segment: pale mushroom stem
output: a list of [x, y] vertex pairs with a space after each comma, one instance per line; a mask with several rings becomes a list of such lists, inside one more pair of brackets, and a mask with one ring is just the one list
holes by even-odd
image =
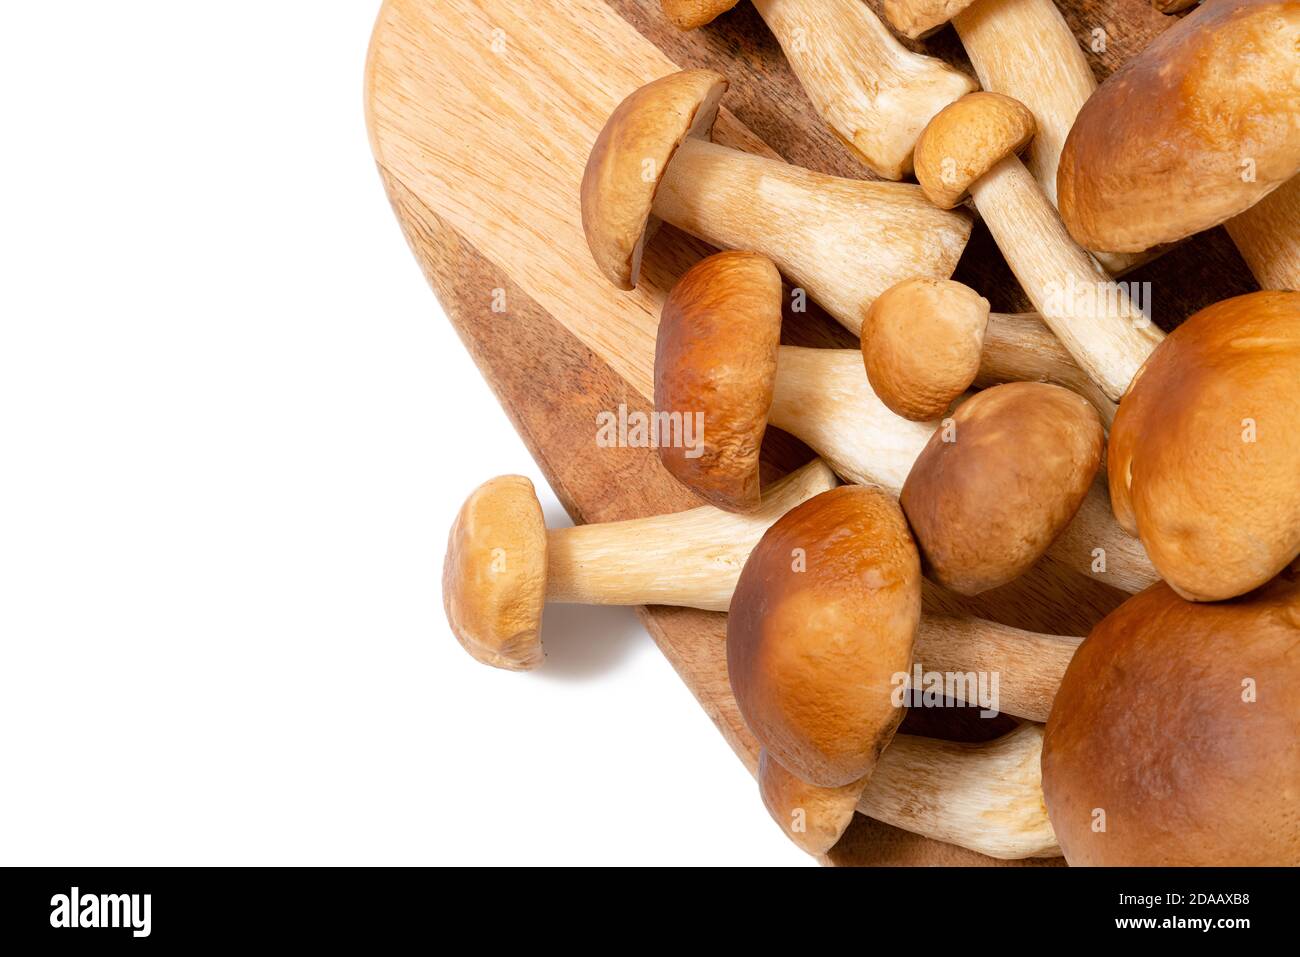
[[[1078, 113], [1098, 84], [1077, 40], [1053, 0], [977, 0], [951, 19], [984, 90], [1015, 97], [1032, 111], [1038, 128], [1026, 154], [1026, 165], [1054, 207], [1057, 203], [1056, 178], [1061, 152]], [[1095, 253], [1096, 257], [1111, 275], [1121, 275], [1150, 258], [1149, 254]]]
[[[941, 422], [914, 422], [896, 415], [883, 404], [869, 386], [858, 350], [820, 349], [780, 346], [769, 422], [806, 442], [845, 480], [856, 484], [881, 486], [897, 496], [918, 457]], [[1139, 540], [1125, 533], [1112, 516], [1104, 476], [1099, 476], [1071, 523], [1045, 553], [1059, 564], [1129, 592], [1141, 591], [1159, 579]]]
[[548, 530], [547, 602], [625, 605], [662, 604], [726, 611], [745, 561], [765, 531], [792, 507], [838, 484], [831, 470], [818, 459], [771, 485], [756, 512], [738, 514], [707, 506], [676, 513], [618, 522], [584, 525]]
[[1014, 314], [991, 313], [987, 324], [979, 372], [974, 383], [979, 388], [1015, 381], [1041, 381], [1061, 385], [1085, 397], [1097, 410], [1108, 429], [1118, 408], [1079, 366], [1038, 316], [1034, 313]]
[[1120, 400], [1141, 364], [1162, 340], [1164, 335], [1131, 301], [1123, 285], [1113, 283], [1094, 259], [1071, 239], [1050, 202], [1018, 156], [1008, 156], [970, 186], [971, 195], [1009, 265], [1043, 319], [1078, 363], [1114, 402]]
[[999, 739], [984, 744], [965, 744], [897, 734], [882, 754], [857, 806], [860, 813], [905, 830], [1001, 859], [1058, 857], [1061, 853], [1043, 801], [1040, 763], [1044, 728], [1027, 723]]
[[865, 3], [828, 0], [754, 0], [754, 4], [777, 38], [810, 100], [833, 131], [877, 174], [896, 181], [911, 172], [913, 147], [928, 120], [950, 103], [976, 88], [972, 80], [938, 59], [913, 52], [903, 46]]
[[[922, 617], [916, 637], [915, 659], [924, 671], [956, 675], [998, 675], [998, 701], [996, 710], [1039, 722], [1046, 722], [1064, 673], [1083, 638], [1035, 633], [983, 619], [926, 614]], [[976, 690], [954, 679], [951, 686], [955, 700], [978, 705]]]
[[842, 179], [725, 147], [692, 136], [682, 143], [664, 172], [652, 208], [657, 217], [720, 248], [761, 252], [773, 261], [783, 275], [847, 327], [861, 328], [861, 311], [889, 286], [912, 277], [947, 278], [953, 271], [969, 236], [969, 218], [935, 208], [914, 185]]
[[1252, 207], [1227, 222], [1226, 228], [1262, 288], [1268, 290], [1300, 290], [1300, 175], [1275, 190]]

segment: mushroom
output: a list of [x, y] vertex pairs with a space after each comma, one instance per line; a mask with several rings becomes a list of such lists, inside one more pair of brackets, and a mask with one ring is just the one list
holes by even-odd
[[1066, 859], [1072, 865], [1131, 866], [1300, 866], [1300, 655], [1300, 570], [1292, 569], [1264, 587], [1235, 601], [1199, 605], [1182, 600], [1162, 583], [1128, 600], [1094, 628], [1070, 663], [1048, 721], [1042, 756], [1042, 780], [1046, 805]]
[[[897, 495], [939, 424], [914, 422], [893, 415], [870, 390], [859, 350], [810, 349], [780, 345], [781, 279], [771, 262], [755, 253], [725, 252], [704, 259], [685, 274], [667, 297], [659, 326], [655, 368], [655, 405], [661, 413], [703, 414], [702, 451], [689, 457], [683, 448], [660, 447], [660, 459], [675, 477], [720, 508], [744, 511], [756, 503], [759, 448], [768, 422], [806, 441], [843, 479], [863, 485], [878, 485]], [[1102, 483], [1094, 483], [1080, 506], [1075, 502], [1073, 488], [1048, 488], [1042, 492], [1062, 510], [1079, 511], [1047, 552], [1060, 562], [1083, 573], [1093, 573], [1096, 548], [1106, 554], [1104, 581], [1134, 592], [1156, 580], [1139, 543], [1115, 524]], [[1002, 435], [1003, 460], [979, 483], [981, 492], [1000, 496], [1000, 475], [1012, 483], [1018, 469], [1008, 463], [1023, 455], [1017, 434]], [[1005, 527], [993, 530], [1014, 538], [1000, 544], [1013, 553], [1024, 530]], [[981, 507], [967, 497], [975, 512], [968, 520], [973, 528], [980, 520]]]
[[1120, 399], [1139, 366], [1162, 339], [1161, 333], [1129, 299], [1124, 289], [1110, 282], [1099, 264], [1069, 237], [1047, 197], [1016, 154], [1034, 136], [1034, 118], [1025, 106], [1012, 98], [992, 93], [973, 93], [936, 115], [921, 136], [916, 149], [916, 175], [927, 196], [942, 208], [953, 208], [969, 193], [1021, 285], [1046, 322], [1072, 356], [1112, 400]]
[[534, 669], [543, 659], [540, 629], [545, 602], [630, 605], [645, 604], [680, 605], [720, 611], [727, 609], [740, 569], [748, 553], [768, 526], [794, 505], [837, 484], [829, 469], [816, 459], [769, 488], [757, 510], [743, 516], [708, 507], [626, 521], [547, 529], [532, 483], [523, 476], [501, 476], [479, 486], [463, 504], [450, 533], [443, 574], [444, 607], [453, 633], [472, 656], [487, 665], [515, 671]]
[[939, 418], [973, 385], [1021, 380], [1056, 382], [1086, 397], [1109, 425], [1116, 407], [1092, 382], [1035, 315], [990, 314], [988, 301], [964, 284], [951, 280], [909, 279], [883, 292], [866, 312], [860, 341], [868, 378], [875, 393], [893, 413], [918, 422]]
[[[1053, 0], [884, 0], [885, 16], [898, 31], [912, 39], [925, 36], [951, 20], [984, 90], [1010, 96], [1026, 104], [1036, 119], [1040, 130], [1026, 153], [1026, 165], [1052, 204], [1056, 203], [1057, 169], [1063, 147], [1076, 116], [1098, 85], [1077, 40]], [[1141, 262], [1144, 258], [1104, 253], [1098, 257], [1109, 272], [1118, 276]]]
[[1141, 537], [1157, 570], [1176, 592], [1191, 600], [1218, 600], [1242, 594], [1268, 581], [1300, 553], [1300, 444], [1295, 433], [1300, 404], [1300, 292], [1259, 292], [1222, 301], [1198, 312], [1179, 326], [1144, 365], [1120, 406], [1111, 434], [1108, 462], [1111, 501], [1120, 526]]
[[[791, 66], [815, 108], [834, 133], [877, 175], [896, 181], [912, 171], [912, 149], [922, 128], [942, 107], [977, 87], [972, 79], [938, 59], [910, 51], [901, 44], [864, 2], [839, 0], [754, 0], [754, 5], [779, 42]], [[703, 26], [736, 5], [740, 0], [661, 0], [664, 13], [679, 29], [688, 30]]]
[[1083, 398], [1057, 385], [1020, 382], [999, 385], [976, 394], [954, 411], [950, 427], [934, 434], [916, 461], [901, 492], [900, 501], [925, 560], [927, 576], [961, 594], [976, 594], [1014, 580], [1030, 568], [1066, 528], [1087, 496], [1100, 465], [1105, 438], [1098, 414]]
[[1168, 29], [1103, 83], [1078, 116], [1062, 154], [1058, 178], [1062, 217], [1072, 236], [1091, 248], [1128, 251], [1174, 241], [1223, 222], [1264, 288], [1300, 290], [1300, 102], [1300, 70], [1296, 70], [1300, 40], [1300, 1], [1279, 0], [1211, 0]]
[[[737, 584], [726, 626], [728, 673], [740, 712], [762, 747], [759, 788], [774, 819], [806, 850], [821, 854], [836, 842], [858, 806], [874, 816], [936, 838], [1004, 857], [1049, 852], [1054, 846], [1038, 794], [1033, 739], [1011, 749], [1011, 776], [977, 777], [969, 766], [980, 749], [946, 746], [915, 739], [890, 745], [905, 711], [896, 693], [911, 669], [914, 652], [932, 669], [940, 658], [946, 668], [964, 670], [971, 666], [938, 652], [932, 661], [925, 648], [931, 627], [922, 616], [920, 559], [899, 506], [881, 489], [846, 486], [817, 495], [777, 520], [753, 549]], [[926, 780], [960, 780], [975, 796], [963, 810], [984, 822], [939, 829], [933, 819], [898, 821], [898, 809], [916, 804]], [[1050, 701], [1078, 639], [1038, 637], [1043, 644], [1032, 655], [1020, 650], [1042, 682], [1040, 706]], [[954, 811], [945, 800], [926, 798], [932, 816]], [[1004, 802], [1014, 810], [1003, 817], [990, 806]], [[990, 820], [1005, 821], [1009, 835]]]
[[842, 322], [860, 325], [862, 309], [880, 292], [901, 279], [916, 276], [946, 277], [953, 271], [972, 227], [968, 216], [935, 209], [914, 185], [841, 179], [714, 144], [708, 139], [727, 80], [710, 70], [688, 70], [660, 78], [635, 91], [617, 107], [594, 143], [581, 183], [582, 224], [596, 265], [611, 282], [624, 290], [636, 286], [645, 239], [660, 219], [717, 246], [764, 251], [788, 277]]

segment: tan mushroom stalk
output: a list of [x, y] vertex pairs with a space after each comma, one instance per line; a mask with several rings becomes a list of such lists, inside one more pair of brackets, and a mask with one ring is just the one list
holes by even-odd
[[443, 574], [444, 605], [451, 628], [465, 649], [480, 662], [509, 670], [528, 670], [542, 663], [541, 620], [546, 602], [625, 605], [662, 604], [726, 611], [744, 560], [768, 526], [793, 506], [838, 484], [829, 469], [817, 459], [768, 488], [757, 510], [741, 515], [710, 507], [626, 521], [547, 529], [532, 483], [522, 476], [501, 476], [482, 485], [463, 504], [450, 533]]
[[866, 313], [861, 338], [864, 363], [872, 389], [892, 412], [916, 422], [940, 418], [973, 384], [982, 386], [1011, 381], [1040, 381], [1058, 383], [1090, 400], [1108, 427], [1115, 413], [1115, 406], [1084, 373], [1036, 315], [991, 314], [988, 302], [972, 289], [954, 280], [910, 279], [882, 292]]
[[[916, 832], [1001, 857], [1055, 854], [1055, 844], [1038, 789], [1038, 728], [992, 745], [965, 748], [894, 736], [906, 708], [897, 690], [910, 669], [921, 612], [920, 560], [899, 506], [881, 489], [845, 486], [810, 499], [775, 523], [752, 552], [739, 579], [727, 623], [728, 674], [741, 713], [762, 747], [759, 787], [770, 813], [794, 841], [813, 853], [823, 853], [836, 842], [857, 809]], [[938, 793], [916, 800], [928, 783], [940, 784]]]
[[923, 132], [916, 149], [916, 178], [932, 201], [945, 209], [958, 205], [969, 192], [1015, 275], [1046, 323], [1078, 363], [1113, 401], [1119, 399], [1142, 363], [1163, 337], [1147, 316], [1131, 302], [1124, 287], [1111, 283], [1101, 266], [1069, 236], [1049, 200], [1017, 155], [1034, 135], [1034, 118], [1024, 105], [1008, 97], [989, 93], [971, 94], [941, 112]]
[[[1038, 133], [1026, 152], [1025, 164], [1054, 206], [1057, 194], [1056, 177], [1061, 153], [1076, 116], [1098, 85], [1078, 42], [1053, 0], [884, 0], [885, 17], [903, 34], [915, 40], [952, 21], [984, 90], [1013, 97], [1028, 106], [1038, 124]], [[1119, 275], [1140, 262], [1142, 257], [1103, 253], [1098, 257], [1109, 273]]]
[[660, 219], [724, 249], [759, 250], [773, 260], [785, 275], [844, 324], [860, 325], [862, 311], [882, 290], [910, 276], [947, 277], [952, 272], [969, 236], [970, 217], [935, 209], [916, 186], [836, 178], [718, 145], [708, 140], [726, 82], [722, 75], [706, 70], [689, 70], [660, 78], [634, 92], [616, 108], [594, 144], [581, 184], [583, 229], [597, 267], [614, 285], [628, 290], [636, 284], [645, 240]]
[[[806, 441], [846, 480], [899, 493], [929, 443], [955, 437], [936, 422], [913, 422], [893, 414], [870, 390], [859, 351], [780, 346], [781, 280], [772, 263], [755, 253], [727, 252], [707, 258], [687, 272], [668, 296], [660, 323], [656, 357], [656, 407], [661, 413], [703, 416], [702, 452], [688, 456], [680, 448], [660, 447], [661, 461], [679, 480], [720, 508], [751, 509], [757, 501], [759, 451], [768, 422]], [[1103, 485], [1092, 480], [1098, 462], [1085, 456], [1026, 453], [1013, 429], [999, 439], [1001, 455], [990, 456], [972, 495], [959, 498], [971, 510], [966, 521], [947, 524], [954, 538], [967, 535], [1000, 500], [1011, 500], [1010, 488], [1028, 480], [1036, 505], [985, 529], [981, 550], [958, 550], [978, 566], [961, 571], [944, 566], [942, 583], [961, 588], [1009, 581], [1025, 569], [1025, 543], [1034, 542], [1061, 564], [1133, 592], [1156, 579], [1138, 541], [1123, 532], [1112, 518]], [[1068, 402], [1052, 404], [1056, 433], [1063, 442], [1092, 423], [1092, 444], [1098, 451], [1102, 433], [1095, 413], [1082, 399], [1067, 393]], [[1044, 427], [1039, 438], [1049, 448], [1053, 426]], [[958, 423], [954, 445], [966, 449]], [[1027, 409], [1026, 423], [1039, 414]], [[1033, 406], [1032, 397], [1016, 407]]]
[[1094, 628], [1070, 664], [1047, 725], [1042, 761], [1045, 802], [1066, 859], [1073, 866], [1300, 866], [1300, 672], [1300, 586], [1293, 568], [1263, 588], [1232, 601], [1205, 605], [1185, 602], [1163, 583], [1129, 600]]
[[1062, 155], [1058, 176], [1062, 218], [1074, 237], [1092, 248], [1126, 251], [1172, 242], [1223, 222], [1257, 278], [1266, 289], [1300, 289], [1300, 110], [1300, 70], [1296, 70], [1300, 40], [1300, 2], [1296, 0], [1210, 0], [1170, 28], [1104, 82], [1078, 116]]
[[[780, 43], [791, 66], [822, 119], [873, 173], [896, 181], [911, 172], [914, 142], [927, 121], [947, 104], [976, 88], [974, 81], [938, 59], [910, 51], [901, 44], [865, 3], [839, 0], [754, 0], [754, 5]], [[739, 0], [662, 0], [664, 14], [685, 31], [702, 26], [735, 6]]]

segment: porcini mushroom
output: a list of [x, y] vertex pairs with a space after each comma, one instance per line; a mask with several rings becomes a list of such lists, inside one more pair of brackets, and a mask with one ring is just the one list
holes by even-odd
[[[1026, 105], [1037, 120], [1038, 134], [1026, 150], [1025, 164], [1053, 206], [1056, 202], [1057, 171], [1063, 146], [1077, 115], [1098, 85], [1078, 41], [1053, 0], [884, 0], [885, 17], [899, 32], [913, 39], [927, 35], [951, 20], [984, 90], [1013, 97]], [[1138, 264], [1142, 258], [1101, 252], [1098, 257], [1108, 272], [1118, 275]]]
[[934, 434], [916, 461], [901, 492], [900, 501], [924, 557], [928, 577], [962, 594], [976, 594], [1014, 580], [1030, 568], [1067, 527], [1090, 491], [1100, 463], [1105, 437], [1098, 414], [1083, 398], [1057, 385], [1021, 382], [1001, 385], [979, 392], [956, 409], [947, 428]]
[[709, 70], [688, 70], [660, 78], [636, 90], [617, 107], [594, 143], [581, 183], [582, 224], [596, 265], [610, 281], [624, 290], [635, 287], [647, 234], [660, 219], [724, 249], [757, 249], [770, 257], [786, 276], [843, 323], [861, 324], [861, 311], [880, 291], [909, 276], [947, 277], [952, 272], [969, 236], [969, 217], [934, 209], [916, 187], [906, 184], [871, 182], [833, 177], [714, 144], [708, 139], [727, 80]]
[[1071, 865], [1132, 866], [1300, 866], [1300, 655], [1300, 590], [1295, 568], [1259, 590], [1232, 601], [1208, 605], [1185, 602], [1163, 583], [1131, 598], [1095, 627], [1070, 663], [1048, 722], [1042, 757], [1043, 794], [1064, 855]]
[[[899, 42], [865, 3], [834, 0], [754, 0], [754, 5], [773, 32], [810, 100], [828, 126], [874, 173], [896, 181], [911, 172], [914, 142], [927, 121], [943, 107], [976, 87], [973, 80], [938, 59], [910, 51]], [[679, 29], [688, 30], [703, 26], [735, 6], [740, 0], [661, 0], [664, 13]]]
[[1070, 238], [1050, 202], [1016, 154], [1035, 134], [1034, 118], [1024, 105], [1009, 97], [991, 93], [973, 93], [944, 110], [929, 124], [917, 143], [916, 175], [928, 198], [943, 208], [955, 207], [969, 193], [1028, 297], [1068, 351], [1112, 400], [1120, 399], [1139, 366], [1163, 337], [1147, 316], [1131, 302], [1125, 289], [1110, 282], [1098, 263]]
[[[846, 486], [816, 496], [785, 515], [771, 527], [751, 553], [738, 582], [728, 618], [727, 643], [728, 672], [740, 712], [764, 750], [760, 763], [760, 790], [773, 817], [797, 843], [814, 853], [822, 853], [837, 841], [857, 806], [894, 824], [903, 797], [941, 768], [983, 795], [973, 803], [986, 813], [981, 828], [940, 828], [936, 820], [914, 819], [901, 824], [928, 835], [1001, 856], [1050, 852], [1054, 844], [1036, 790], [1036, 775], [1023, 746], [1014, 749], [1021, 769], [1013, 787], [1005, 778], [975, 782], [964, 766], [976, 749], [946, 748], [915, 739], [891, 743], [904, 712], [900, 680], [908, 675], [915, 652], [934, 668], [924, 649], [928, 627], [921, 615], [920, 560], [898, 505], [880, 489]], [[1053, 673], [1046, 681], [1048, 702], [1078, 640], [1062, 638], [1040, 649], [1042, 666]], [[991, 794], [1004, 785], [1016, 812], [1006, 815], [1007, 828], [990, 823]], [[926, 801], [934, 818], [952, 811], [940, 800]]]
[[1300, 553], [1300, 442], [1295, 434], [1300, 405], [1300, 292], [1260, 292], [1226, 300], [1203, 309], [1182, 323], [1148, 359], [1122, 402], [1111, 432], [1108, 461], [1111, 501], [1120, 526], [1141, 537], [1156, 568], [1175, 591], [1189, 600], [1217, 600], [1242, 594], [1268, 581]]
[[[655, 409], [665, 413], [702, 414], [704, 424], [702, 450], [688, 457], [682, 448], [660, 447], [660, 458], [673, 475], [718, 507], [743, 511], [755, 503], [758, 453], [768, 422], [806, 441], [846, 481], [878, 485], [897, 495], [938, 424], [913, 422], [892, 414], [871, 391], [858, 350], [810, 349], [779, 345], [782, 284], [774, 266], [758, 253], [728, 252], [709, 257], [689, 269], [667, 297], [659, 327], [655, 371]], [[1094, 574], [1095, 549], [1102, 549], [1106, 558], [1103, 580], [1134, 592], [1156, 580], [1138, 542], [1122, 531], [1112, 518], [1103, 486], [1095, 482], [1068, 528], [1050, 544], [1049, 555], [1084, 574]], [[1043, 489], [1043, 493], [1071, 511], [1076, 507], [1072, 488]], [[1007, 459], [1021, 455], [1016, 434], [1001, 438]], [[998, 483], [987, 477], [981, 488], [994, 493]], [[989, 531], [1019, 536], [1022, 532], [1008, 527]]]
[[973, 384], [986, 385], [1012, 381], [1046, 381], [1065, 386], [1088, 399], [1108, 426], [1114, 415], [1116, 406], [1092, 383], [1036, 315], [990, 313], [988, 301], [963, 284], [952, 280], [909, 279], [883, 292], [867, 310], [860, 339], [865, 368], [873, 390], [892, 412], [917, 422], [940, 418]]
[[1300, 290], [1300, 142], [1300, 70], [1296, 70], [1300, 40], [1300, 3], [1295, 0], [1211, 0], [1167, 30], [1108, 79], [1079, 113], [1062, 154], [1058, 178], [1062, 217], [1072, 236], [1089, 248], [1128, 251], [1169, 243], [1223, 222], [1264, 288]]
[[833, 474], [817, 459], [770, 487], [757, 510], [743, 516], [708, 507], [620, 522], [547, 529], [532, 483], [522, 476], [501, 476], [482, 485], [464, 502], [449, 536], [443, 576], [444, 607], [454, 635], [472, 656], [488, 665], [509, 670], [529, 670], [542, 663], [541, 620], [546, 602], [631, 605], [644, 604], [680, 605], [720, 611], [727, 609], [741, 565], [766, 528], [792, 506], [836, 485]]

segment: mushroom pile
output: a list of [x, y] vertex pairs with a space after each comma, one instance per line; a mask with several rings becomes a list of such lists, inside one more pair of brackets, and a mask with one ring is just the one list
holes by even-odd
[[[486, 482], [463, 505], [448, 542], [443, 588], [451, 630], [477, 660], [521, 671], [542, 664], [542, 613], [546, 602], [671, 604], [727, 613], [726, 660], [735, 702], [759, 746], [759, 793], [776, 824], [803, 850], [825, 856], [859, 814], [997, 858], [1064, 857], [1071, 865], [1300, 865], [1300, 67], [1300, 0], [1206, 0], [1099, 86], [1051, 0], [885, 0], [886, 18], [911, 40], [953, 21], [982, 84], [904, 46], [861, 2], [755, 0], [821, 116], [878, 176], [917, 184], [834, 177], [717, 145], [709, 137], [728, 85], [713, 69], [673, 72], [636, 89], [614, 110], [593, 145], [575, 202], [596, 269], [618, 290], [633, 289], [658, 223], [667, 222], [720, 249], [685, 270], [662, 303], [654, 366], [655, 411], [702, 422], [698, 444], [660, 444], [661, 465], [702, 501], [688, 512], [548, 531], [531, 484], [517, 475]], [[1163, 332], [1112, 275], [1223, 223], [1263, 289], [1207, 305]], [[1097, 579], [1123, 593], [1087, 636], [1041, 634], [952, 610], [935, 595], [978, 596], [1040, 572]], [[982, 291], [951, 279], [976, 216], [984, 223], [1037, 314], [994, 313]], [[1020, 721], [1004, 736], [977, 745], [899, 733], [909, 707], [975, 707]], [[860, 338], [858, 349], [812, 348], [782, 343], [793, 289]], [[764, 489], [759, 466], [769, 425], [803, 440], [819, 457]], [[737, 0], [663, 0], [664, 14], [680, 29], [700, 28]]]

